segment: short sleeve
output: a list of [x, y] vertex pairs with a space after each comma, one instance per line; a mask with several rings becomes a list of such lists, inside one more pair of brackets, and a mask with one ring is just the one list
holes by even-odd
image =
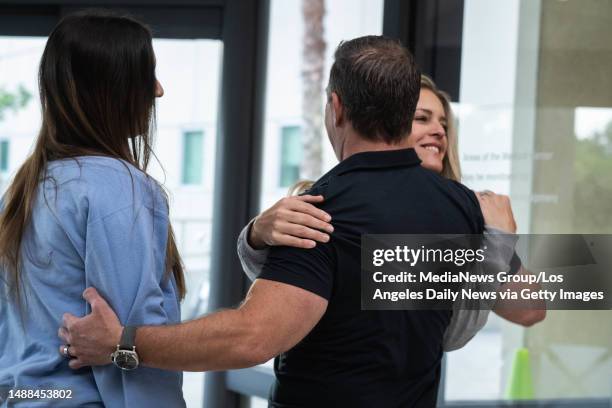
[[318, 243], [313, 249], [303, 249], [281, 246], [271, 248], [266, 262], [258, 278], [275, 281], [298, 287], [320, 296], [327, 300], [331, 298], [334, 281], [334, 275], [337, 265], [333, 239], [328, 243]]

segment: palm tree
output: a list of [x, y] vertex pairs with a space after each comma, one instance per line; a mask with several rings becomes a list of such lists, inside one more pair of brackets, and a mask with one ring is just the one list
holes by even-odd
[[324, 38], [323, 18], [325, 14], [325, 0], [302, 0], [302, 8], [304, 23], [303, 52], [303, 63], [302, 72], [303, 86], [302, 113], [304, 122], [302, 142], [304, 153], [300, 169], [300, 178], [314, 180], [320, 177], [322, 173], [322, 143], [323, 109], [322, 103], [323, 97], [323, 79], [326, 45]]

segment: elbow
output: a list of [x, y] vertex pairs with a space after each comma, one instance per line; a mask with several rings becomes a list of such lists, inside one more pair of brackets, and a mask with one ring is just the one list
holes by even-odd
[[254, 325], [250, 325], [245, 336], [243, 341], [236, 345], [237, 349], [236, 352], [239, 357], [239, 368], [246, 368], [262, 364], [273, 358], [280, 353], [273, 346], [274, 342], [269, 338], [269, 334], [261, 328]]
[[531, 327], [536, 324], [544, 320], [546, 316], [546, 309], [540, 310], [528, 310], [522, 313], [520, 317], [516, 323], [517, 323], [525, 327]]
[[261, 349], [254, 349], [249, 352], [245, 357], [245, 363], [246, 363], [245, 367], [251, 367], [263, 364], [274, 358], [276, 354], [268, 352], [267, 350]]

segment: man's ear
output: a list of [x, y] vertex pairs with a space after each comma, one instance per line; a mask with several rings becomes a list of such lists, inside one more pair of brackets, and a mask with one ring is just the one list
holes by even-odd
[[331, 108], [332, 120], [335, 127], [338, 127], [342, 125], [344, 121], [344, 109], [341, 101], [339, 96], [335, 92], [331, 92]]

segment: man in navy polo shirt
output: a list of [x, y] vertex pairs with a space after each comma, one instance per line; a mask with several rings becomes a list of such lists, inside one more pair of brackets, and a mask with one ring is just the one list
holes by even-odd
[[[314, 184], [311, 193], [326, 197], [321, 208], [332, 215], [335, 230], [330, 241], [308, 250], [285, 247], [273, 247], [263, 270], [240, 308], [218, 312], [184, 324], [160, 327], [139, 327], [135, 338], [136, 350], [144, 365], [167, 369], [200, 371], [247, 367], [266, 361], [275, 356], [276, 383], [269, 398], [271, 407], [434, 407], [439, 383], [443, 336], [451, 317], [451, 311], [362, 311], [360, 300], [360, 242], [362, 234], [435, 233], [478, 234], [483, 232], [483, 219], [477, 199], [469, 189], [422, 167], [415, 151], [409, 148], [408, 138], [420, 88], [420, 74], [409, 52], [392, 39], [369, 35], [342, 43], [335, 52], [335, 62], [331, 70], [325, 114], [327, 132], [340, 163]], [[85, 297], [92, 305], [92, 315], [79, 319], [66, 315], [62, 336], [70, 346], [71, 367], [109, 363], [108, 356], [117, 347], [123, 328], [112, 311], [94, 290], [86, 290]]]
[[311, 332], [296, 346], [278, 356], [275, 361], [276, 383], [271, 394], [271, 407], [435, 407], [442, 354], [442, 339], [451, 317], [450, 311], [361, 311], [360, 292], [360, 244], [362, 234], [435, 234], [439, 233], [478, 234], [483, 232], [484, 222], [477, 199], [469, 189], [422, 167], [414, 149], [408, 149], [408, 136], [419, 93], [419, 72], [410, 54], [393, 40], [377, 37], [364, 37], [340, 44], [335, 54], [335, 62], [331, 70], [325, 116], [328, 135], [340, 164], [317, 181], [308, 194], [325, 196], [321, 209], [332, 215], [334, 230], [330, 241], [309, 250], [286, 247], [272, 247], [259, 279], [279, 282], [301, 288], [323, 299], [326, 304], [325, 312]]

